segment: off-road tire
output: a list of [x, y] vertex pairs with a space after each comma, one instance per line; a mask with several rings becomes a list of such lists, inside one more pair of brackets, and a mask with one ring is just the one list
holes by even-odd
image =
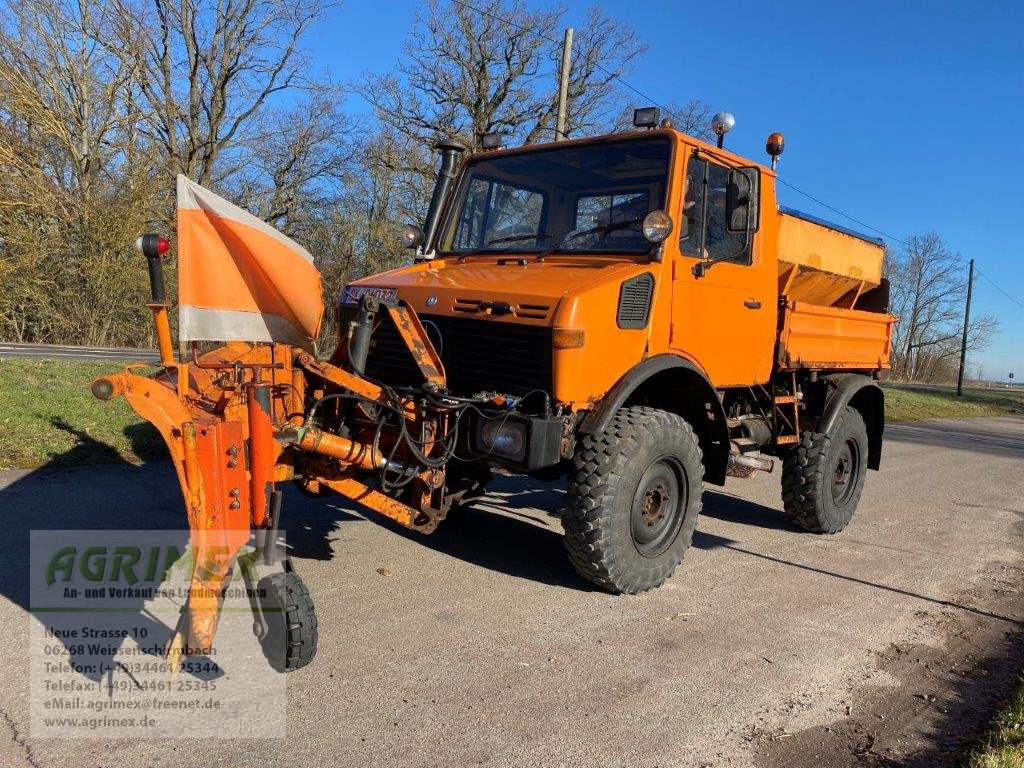
[[[852, 519], [861, 495], [867, 468], [868, 446], [867, 431], [862, 417], [853, 407], [846, 407], [831, 433], [805, 432], [800, 443], [784, 457], [782, 479], [782, 496], [786, 513], [793, 522], [806, 530], [817, 533], [837, 533], [845, 528]], [[847, 474], [846, 481], [840, 482], [842, 474]], [[849, 466], [844, 470], [841, 461]]]
[[[583, 577], [610, 592], [634, 594], [661, 586], [673, 573], [691, 542], [701, 506], [703, 466], [698, 440], [689, 424], [678, 415], [647, 407], [629, 407], [618, 410], [606, 430], [596, 435], [585, 435], [577, 442], [563, 523], [569, 560]], [[650, 502], [653, 497], [663, 502], [654, 507]]]
[[290, 672], [308, 664], [315, 657], [318, 641], [318, 624], [313, 602], [308, 590], [298, 575], [290, 570], [264, 577], [257, 584], [257, 594], [267, 626], [266, 634], [259, 638], [262, 650], [272, 668], [279, 672]]

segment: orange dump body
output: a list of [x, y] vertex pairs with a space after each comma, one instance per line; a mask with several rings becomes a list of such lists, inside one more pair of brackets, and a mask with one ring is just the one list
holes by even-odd
[[896, 319], [884, 312], [856, 309], [882, 286], [883, 243], [787, 209], [779, 209], [778, 247], [778, 293], [782, 296], [778, 364], [785, 369], [854, 369], [875, 370], [888, 368], [892, 327]]

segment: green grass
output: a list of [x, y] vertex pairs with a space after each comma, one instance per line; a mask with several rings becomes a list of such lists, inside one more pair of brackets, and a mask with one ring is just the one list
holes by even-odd
[[[167, 451], [157, 432], [149, 425], [141, 422], [122, 398], [102, 403], [91, 395], [89, 384], [94, 377], [120, 370], [121, 365], [112, 363], [86, 363], [62, 361], [0, 360], [0, 467], [69, 466], [126, 461], [137, 462], [165, 456]], [[1024, 412], [1024, 390], [989, 390], [967, 389], [963, 398], [957, 398], [951, 388], [928, 389], [885, 384], [887, 418], [892, 421], [909, 421], [938, 418], [961, 418], [995, 416]]]
[[120, 370], [123, 366], [116, 363], [89, 363], [24, 360], [0, 360], [0, 467], [64, 466], [141, 461], [166, 456], [166, 449], [161, 438], [154, 428], [138, 419], [122, 397], [106, 402], [95, 400], [88, 387], [94, 377]]
[[887, 421], [915, 421], [929, 419], [968, 418], [1003, 416], [1014, 413], [1024, 413], [1024, 389], [981, 389], [965, 388], [963, 397], [956, 397], [955, 388], [917, 388], [910, 385], [897, 385], [885, 384], [886, 415]]
[[998, 715], [989, 731], [981, 740], [969, 758], [969, 768], [1024, 768], [1024, 678], [1021, 686], [1010, 700], [1006, 708]]

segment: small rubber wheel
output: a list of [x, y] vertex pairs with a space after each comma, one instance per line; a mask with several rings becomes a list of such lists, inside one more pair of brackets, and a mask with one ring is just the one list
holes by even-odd
[[273, 669], [279, 672], [289, 672], [302, 667], [309, 663], [315, 655], [318, 641], [318, 624], [313, 603], [306, 586], [294, 572], [286, 571], [266, 576], [258, 582], [257, 587], [262, 614], [267, 626], [266, 632], [259, 639], [263, 652]]
[[851, 521], [861, 496], [867, 468], [868, 437], [863, 418], [853, 407], [846, 407], [831, 433], [805, 432], [798, 446], [788, 453], [783, 461], [782, 494], [785, 511], [793, 522], [809, 531], [819, 533], [836, 533], [844, 529]]
[[660, 586], [671, 576], [691, 542], [701, 504], [703, 467], [697, 438], [687, 421], [672, 413], [647, 407], [626, 407], [616, 413], [607, 429], [599, 434], [582, 436], [577, 446], [563, 526], [570, 561], [583, 577], [611, 592], [634, 594]]

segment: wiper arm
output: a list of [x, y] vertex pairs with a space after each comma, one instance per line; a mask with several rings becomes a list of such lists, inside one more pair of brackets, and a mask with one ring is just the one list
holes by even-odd
[[509, 242], [516, 242], [536, 239], [538, 240], [552, 238], [553, 235], [546, 233], [535, 234], [513, 235], [496, 238], [490, 240], [485, 243], [485, 247], [494, 244]]
[[570, 232], [564, 237], [550, 248], [544, 251], [538, 255], [538, 261], [542, 261], [546, 256], [559, 249], [572, 240], [591, 234], [606, 233], [625, 228], [642, 223], [645, 217], [642, 216], [631, 219], [612, 222], [583, 230]]
[[494, 252], [487, 249], [489, 245], [510, 242], [517, 242], [537, 239], [536, 240], [552, 238], [553, 235], [546, 233], [538, 233], [540, 234], [518, 235], [511, 235], [492, 239], [486, 242], [483, 246], [466, 251], [460, 254], [458, 259], [460, 263], [470, 256], [485, 254]]

